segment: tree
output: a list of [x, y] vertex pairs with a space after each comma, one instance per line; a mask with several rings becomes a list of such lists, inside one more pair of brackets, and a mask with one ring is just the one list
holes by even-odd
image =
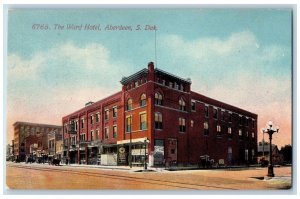
[[290, 145], [286, 145], [282, 147], [281, 148], [280, 153], [283, 155], [285, 163], [286, 162], [291, 163], [292, 161], [292, 146]]

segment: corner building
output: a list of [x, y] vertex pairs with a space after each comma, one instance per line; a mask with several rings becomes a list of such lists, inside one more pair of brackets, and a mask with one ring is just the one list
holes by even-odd
[[150, 166], [161, 166], [176, 165], [181, 166], [196, 165], [205, 166], [208, 161], [214, 164], [225, 165], [243, 165], [255, 163], [257, 148], [257, 115], [250, 112], [216, 100], [191, 91], [191, 80], [179, 77], [154, 67], [154, 62], [150, 62], [147, 69], [143, 69], [130, 76], [121, 78], [122, 91], [97, 102], [93, 103], [87, 103], [85, 107], [62, 118], [64, 134], [64, 156], [72, 163], [112, 165], [142, 165], [145, 157]]

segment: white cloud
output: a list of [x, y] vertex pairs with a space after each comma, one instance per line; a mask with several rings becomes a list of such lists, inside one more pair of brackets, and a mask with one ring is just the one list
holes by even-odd
[[159, 58], [160, 66], [172, 66], [172, 73], [185, 77], [190, 77], [192, 80], [192, 90], [208, 96], [258, 114], [258, 130], [270, 119], [274, 120], [282, 129], [283, 139], [277, 138], [275, 140], [279, 145], [290, 142], [291, 134], [291, 69], [290, 52], [286, 46], [274, 45], [266, 45], [260, 42], [251, 31], [245, 31], [232, 34], [226, 38], [209, 37], [190, 40], [185, 39], [177, 35], [166, 35], [159, 38]]

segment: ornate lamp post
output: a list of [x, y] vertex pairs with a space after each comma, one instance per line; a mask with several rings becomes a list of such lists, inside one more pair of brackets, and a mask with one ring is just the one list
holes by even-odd
[[273, 177], [275, 176], [274, 173], [273, 169], [272, 152], [272, 137], [273, 133], [277, 132], [278, 134], [279, 128], [280, 127], [274, 127], [273, 122], [271, 121], [269, 121], [266, 126], [266, 127], [262, 129], [263, 131], [263, 133], [265, 133], [269, 134], [270, 146], [269, 152], [270, 151], [269, 155], [269, 159], [268, 174], [269, 177]]

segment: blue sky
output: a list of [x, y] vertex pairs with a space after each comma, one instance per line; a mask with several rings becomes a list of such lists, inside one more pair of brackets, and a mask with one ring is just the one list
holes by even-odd
[[[49, 10], [27, 9], [15, 9], [8, 12], [8, 80], [7, 84], [8, 114], [8, 133], [12, 131], [11, 124], [16, 120], [30, 120], [34, 122], [39, 122], [60, 124], [61, 117], [80, 108], [89, 100], [96, 101], [121, 89], [119, 82], [123, 76], [127, 76], [145, 67], [149, 61], [155, 61], [155, 31], [103, 31], [106, 25], [131, 25], [134, 30], [137, 25], [154, 25], [158, 28], [156, 32], [157, 44], [157, 67], [183, 77], [190, 77], [193, 83], [192, 89], [200, 93], [251, 111], [259, 114], [259, 129], [265, 124], [267, 119], [272, 119], [284, 128], [282, 135], [287, 135], [282, 143], [290, 143], [291, 127], [291, 24], [291, 10], [287, 9], [55, 9]], [[76, 31], [68, 30], [58, 31], [53, 28], [54, 24], [72, 24], [77, 25], [84, 24], [100, 24], [102, 31]], [[51, 30], [31, 30], [34, 23], [48, 24]], [[39, 114], [39, 118], [31, 116]]]

